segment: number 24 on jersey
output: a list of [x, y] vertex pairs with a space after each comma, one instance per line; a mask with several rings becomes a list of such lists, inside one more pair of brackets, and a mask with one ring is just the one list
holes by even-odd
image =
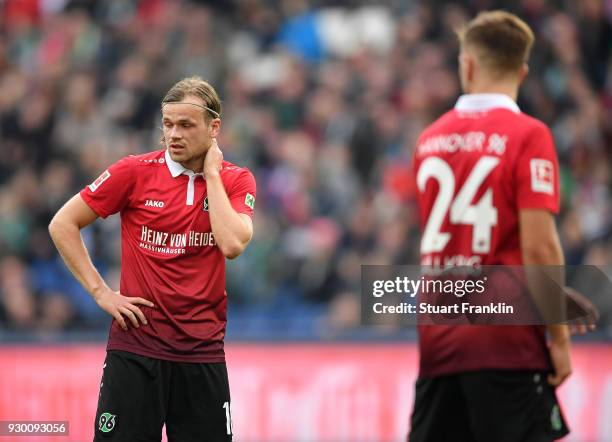
[[417, 184], [420, 192], [424, 192], [428, 181], [431, 177], [438, 182], [439, 190], [428, 218], [424, 231], [421, 243], [421, 254], [441, 252], [445, 248], [451, 238], [451, 234], [441, 231], [442, 225], [450, 209], [449, 220], [451, 224], [472, 225], [472, 253], [485, 254], [489, 253], [491, 245], [492, 228], [498, 223], [498, 213], [493, 204], [493, 189], [489, 187], [475, 205], [470, 203], [487, 177], [498, 164], [499, 158], [491, 156], [483, 156], [476, 163], [462, 187], [454, 198], [456, 183], [455, 174], [447, 162], [438, 157], [430, 157], [423, 161], [417, 173]]

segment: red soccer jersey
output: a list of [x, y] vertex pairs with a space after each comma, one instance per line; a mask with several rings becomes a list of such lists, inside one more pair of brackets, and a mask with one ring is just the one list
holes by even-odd
[[[223, 342], [225, 334], [227, 310], [225, 284], [225, 258], [216, 244], [211, 228], [205, 179], [173, 161], [165, 151], [161, 150], [142, 155], [126, 157], [111, 166], [95, 181], [80, 192], [81, 197], [100, 216], [104, 218], [119, 211], [121, 218], [122, 258], [120, 292], [127, 296], [137, 296], [150, 300], [156, 305], [155, 309], [140, 305], [149, 325], [124, 330], [113, 320], [109, 335], [108, 349], [128, 351], [149, 357], [186, 362], [224, 362]], [[224, 161], [220, 175], [232, 206], [238, 213], [253, 215], [256, 187], [254, 178], [249, 170]]]
[[[422, 229], [421, 250], [421, 264], [435, 266], [522, 265], [519, 231], [519, 209], [540, 208], [556, 213], [559, 208], [558, 163], [551, 133], [543, 123], [520, 112], [518, 107], [508, 96], [497, 94], [474, 94], [462, 96], [455, 107], [427, 128], [419, 138], [413, 162], [417, 186]], [[420, 375], [426, 377], [464, 371], [490, 368], [505, 369], [550, 369], [544, 326], [419, 326], [420, 361]]]

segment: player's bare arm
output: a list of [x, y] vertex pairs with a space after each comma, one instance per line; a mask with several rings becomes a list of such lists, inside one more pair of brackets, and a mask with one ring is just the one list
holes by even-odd
[[234, 259], [242, 253], [252, 238], [253, 230], [252, 220], [248, 215], [237, 213], [232, 207], [229, 200], [220, 175], [223, 159], [223, 155], [214, 138], [212, 144], [206, 154], [204, 162], [204, 173], [207, 184], [207, 191], [209, 203], [209, 210], [212, 230], [217, 244], [224, 256], [230, 259]]
[[[542, 265], [561, 266], [565, 263], [553, 216], [549, 211], [538, 209], [522, 209], [520, 213], [520, 237], [523, 262], [527, 269], [529, 265]], [[550, 375], [548, 380], [551, 385], [557, 386], [563, 383], [571, 373], [570, 342], [570, 333], [568, 325], [548, 325], [547, 329], [551, 339], [549, 346], [551, 360], [555, 369], [555, 373]], [[563, 274], [557, 276], [563, 279]], [[564, 282], [559, 281], [562, 287]]]
[[137, 297], [127, 297], [110, 289], [94, 266], [80, 234], [80, 230], [89, 225], [99, 217], [83, 200], [78, 193], [66, 203], [56, 214], [49, 225], [49, 233], [68, 268], [85, 289], [90, 293], [99, 306], [117, 320], [123, 329], [127, 331], [127, 325], [124, 316], [130, 320], [134, 327], [139, 327], [140, 323], [147, 324], [145, 316], [137, 305], [139, 304], [153, 307], [153, 302]]

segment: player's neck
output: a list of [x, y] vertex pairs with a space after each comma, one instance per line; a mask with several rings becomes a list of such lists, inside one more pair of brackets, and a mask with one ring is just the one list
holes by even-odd
[[194, 158], [188, 161], [179, 163], [185, 168], [185, 169], [193, 171], [195, 173], [199, 173], [203, 172], [204, 160], [204, 158]]
[[483, 94], [487, 93], [490, 94], [494, 93], [506, 95], [516, 102], [518, 94], [518, 86], [515, 81], [504, 81], [484, 79], [473, 83], [466, 89], [466, 93], [473, 94]]

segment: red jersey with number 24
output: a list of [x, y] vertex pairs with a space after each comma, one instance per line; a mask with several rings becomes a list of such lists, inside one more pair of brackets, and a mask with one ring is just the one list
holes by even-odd
[[[521, 112], [515, 102], [507, 96], [499, 94], [473, 94], [460, 97], [454, 109], [442, 116], [421, 134], [415, 152], [413, 165], [417, 183], [422, 237], [420, 246], [421, 264], [439, 267], [522, 264], [519, 230], [519, 210], [528, 208], [543, 209], [555, 213], [559, 210], [558, 162], [551, 133], [543, 123]], [[480, 369], [529, 369], [546, 370], [550, 368], [544, 326], [468, 326], [423, 325], [419, 327], [420, 375], [426, 377]]]

